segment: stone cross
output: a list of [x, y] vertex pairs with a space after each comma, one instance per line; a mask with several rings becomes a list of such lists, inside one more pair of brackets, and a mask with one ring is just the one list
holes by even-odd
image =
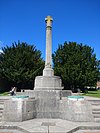
[[52, 67], [52, 22], [53, 20], [51, 16], [47, 16], [45, 19], [46, 25], [46, 56], [45, 67], [43, 72], [43, 76], [53, 76], [54, 74]]
[[51, 16], [47, 16], [45, 19], [46, 24], [47, 26], [46, 25], [47, 29], [49, 25], [49, 28], [52, 28], [52, 24], [53, 18]]

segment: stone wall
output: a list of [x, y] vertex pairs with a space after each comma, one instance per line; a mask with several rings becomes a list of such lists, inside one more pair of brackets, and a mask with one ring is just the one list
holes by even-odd
[[13, 98], [11, 99], [6, 101], [4, 104], [3, 120], [4, 121], [11, 121], [15, 122], [19, 121], [23, 121], [35, 118], [36, 116], [36, 100], [34, 99], [26, 98], [22, 99], [18, 98]]

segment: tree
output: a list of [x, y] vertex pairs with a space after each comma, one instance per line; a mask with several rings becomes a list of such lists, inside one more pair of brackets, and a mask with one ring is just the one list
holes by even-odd
[[56, 52], [54, 52], [53, 56], [53, 60], [55, 73], [56, 75], [61, 76], [65, 89], [70, 89], [74, 91], [78, 89], [76, 88], [80, 88], [82, 91], [85, 87], [90, 86], [95, 86], [97, 81], [97, 68], [96, 55], [94, 54], [94, 50], [89, 46], [81, 44], [77, 44], [76, 42], [68, 42], [70, 43], [65, 42], [64, 45], [59, 45], [59, 46]]
[[100, 83], [100, 60], [97, 61], [98, 65], [98, 80]]
[[35, 76], [42, 74], [42, 71], [44, 67], [44, 62], [41, 57], [41, 52], [39, 50], [38, 51], [34, 45], [28, 45], [28, 44], [24, 42], [20, 43], [21, 42], [15, 43], [17, 42], [13, 43], [11, 47], [9, 47], [7, 46], [2, 49], [3, 51], [4, 52], [0, 54], [0, 77], [1, 77], [7, 81], [9, 81], [9, 84], [11, 84], [11, 86], [16, 86], [21, 89], [22, 88], [27, 88], [32, 89], [34, 85], [34, 82]]

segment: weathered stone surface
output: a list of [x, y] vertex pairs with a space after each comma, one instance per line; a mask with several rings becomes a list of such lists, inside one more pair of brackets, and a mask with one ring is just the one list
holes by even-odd
[[[79, 101], [81, 100], [76, 100], [74, 101], [70, 100], [69, 101], [67, 97], [62, 97], [62, 89], [61, 91], [55, 90], [35, 90], [33, 91], [28, 91], [24, 92], [26, 96], [27, 95], [30, 95], [28, 96], [35, 97], [37, 100], [36, 113], [36, 117], [39, 118], [59, 118], [67, 120], [76, 121], [94, 121], [93, 117], [92, 112], [91, 106], [88, 101], [84, 99], [85, 100]], [[66, 90], [65, 92], [67, 93]]]
[[46, 91], [48, 90], [44, 91], [35, 91], [35, 96], [37, 100], [37, 104], [36, 108], [37, 116], [35, 117], [40, 118], [58, 118], [59, 116], [59, 105], [60, 95], [61, 95], [60, 91], [50, 90]]
[[36, 118], [59, 118], [59, 107], [61, 96], [61, 91], [57, 90], [36, 90], [32, 91], [27, 91], [23, 93], [26, 95], [28, 95], [32, 97], [36, 97], [34, 98], [37, 99], [36, 110]]
[[12, 121], [14, 122], [27, 120], [32, 119], [36, 117], [36, 100], [32, 99], [24, 98], [26, 99], [18, 99], [17, 98], [8, 100], [4, 103], [4, 107], [3, 120], [6, 121]]
[[94, 121], [92, 113], [91, 104], [90, 106], [89, 102], [84, 99], [82, 100], [71, 100], [66, 98], [66, 99], [61, 100], [60, 103], [61, 103], [60, 106], [60, 114], [61, 112], [60, 118], [73, 121]]
[[53, 21], [52, 17], [48, 16], [45, 18], [46, 26], [46, 56], [45, 67], [43, 72], [43, 76], [53, 76], [54, 74], [54, 72], [52, 68], [52, 21]]
[[62, 90], [63, 89], [62, 84], [61, 78], [58, 76], [54, 76], [50, 77], [46, 76], [37, 76], [35, 80], [35, 85], [34, 90]]
[[48, 77], [54, 76], [54, 70], [51, 68], [49, 68], [45, 67], [43, 71], [43, 76], [50, 76]]
[[61, 91], [62, 97], [72, 96], [70, 95], [72, 95], [72, 91], [70, 90], [63, 90]]

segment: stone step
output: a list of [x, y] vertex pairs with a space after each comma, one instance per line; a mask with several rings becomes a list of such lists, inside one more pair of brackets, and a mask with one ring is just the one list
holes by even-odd
[[100, 106], [100, 103], [91, 103], [91, 104], [96, 106]]
[[0, 102], [4, 102], [5, 101], [9, 99], [0, 99]]
[[0, 116], [0, 122], [2, 120], [2, 116]]
[[0, 96], [0, 121], [2, 121], [2, 117], [4, 108], [4, 102], [9, 99], [7, 98], [1, 98]]
[[100, 118], [95, 118], [95, 122], [96, 122], [100, 123]]
[[4, 103], [0, 103], [0, 105], [4, 105]]
[[0, 101], [0, 104], [2, 104], [6, 101]]
[[92, 105], [91, 104], [92, 108], [100, 108], [100, 105]]
[[92, 111], [93, 114], [100, 114], [100, 111]]
[[99, 107], [100, 109], [100, 104], [96, 103], [91, 104], [92, 107]]
[[7, 100], [3, 101], [0, 101], [0, 104], [5, 104], [3, 103]]
[[96, 102], [92, 103], [90, 103], [92, 107], [93, 106], [100, 106], [100, 103]]
[[4, 107], [4, 104], [0, 105], [0, 109], [1, 111]]
[[0, 111], [4, 109], [4, 106], [2, 106], [1, 108], [0, 106]]
[[100, 114], [93, 114], [93, 117], [96, 118], [100, 118]]
[[100, 108], [92, 108], [92, 111], [100, 111]]
[[2, 104], [6, 101], [10, 99], [0, 99], [0, 104]]
[[3, 113], [0, 113], [0, 118], [1, 118]]
[[91, 105], [92, 109], [100, 109], [100, 106], [92, 106]]
[[100, 102], [88, 102], [93, 105], [93, 104], [96, 105], [100, 105]]
[[88, 102], [92, 105], [96, 105], [100, 106], [100, 101], [90, 101]]
[[3, 108], [1, 109], [0, 107], [0, 112], [1, 112], [5, 109]]
[[97, 99], [93, 100], [87, 100], [90, 102], [100, 102], [100, 99], [95, 100]]

